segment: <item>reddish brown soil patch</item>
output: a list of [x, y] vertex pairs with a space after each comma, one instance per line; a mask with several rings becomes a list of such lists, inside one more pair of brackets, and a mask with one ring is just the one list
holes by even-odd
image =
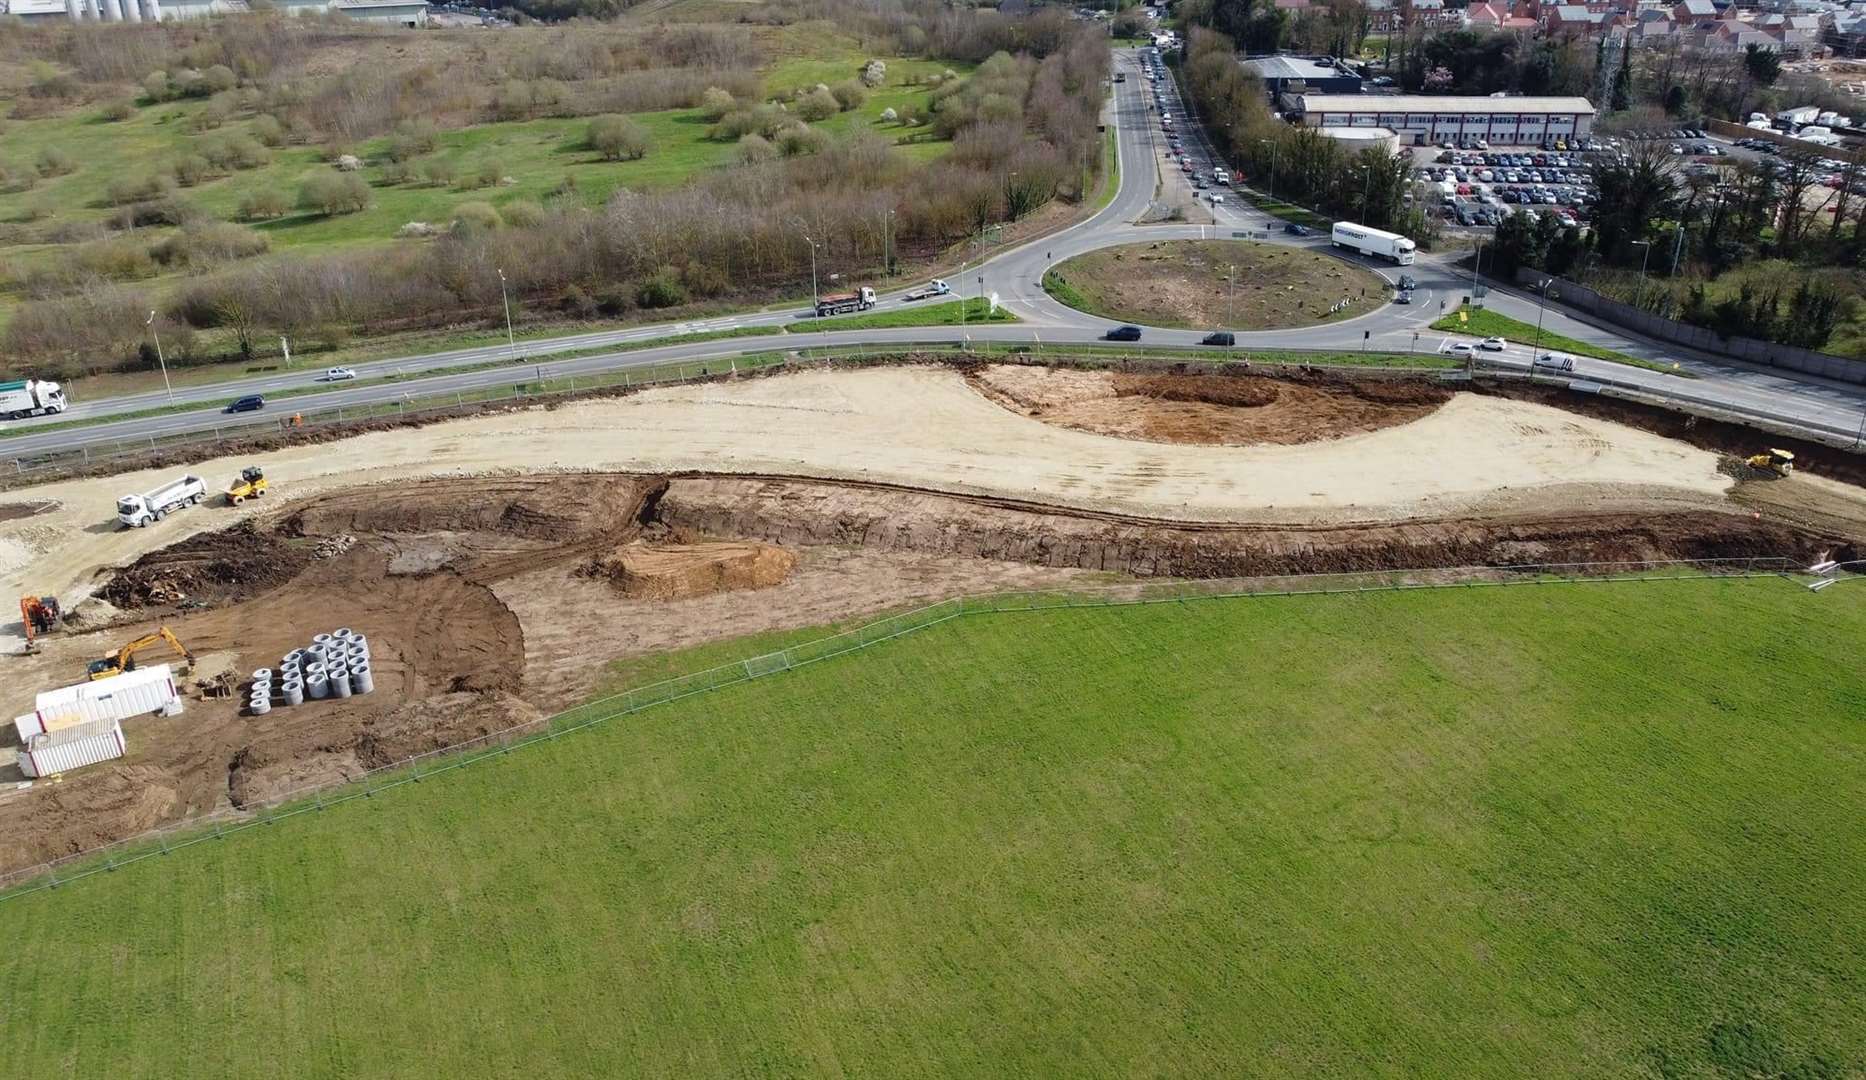
[[228, 529], [196, 536], [147, 555], [115, 574], [96, 593], [122, 610], [187, 600], [211, 604], [248, 598], [292, 579], [310, 562], [309, 554], [272, 533], [260, 531], [249, 521]]
[[59, 504], [54, 501], [35, 503], [12, 503], [0, 504], [0, 522], [23, 519], [49, 512], [58, 508]]
[[630, 543], [589, 561], [582, 569], [585, 575], [610, 579], [625, 595], [642, 599], [665, 600], [685, 599], [722, 592], [767, 588], [783, 583], [797, 563], [795, 554], [769, 544], [726, 541], [706, 541], [690, 544], [662, 544]]
[[993, 400], [1026, 415], [1060, 426], [1137, 440], [1207, 445], [1298, 444], [1379, 430], [1420, 419], [1451, 399], [1451, 392], [1436, 383], [1386, 378], [1349, 379], [1338, 376], [1266, 376], [1243, 371], [1224, 375], [1140, 374], [1097, 372], [999, 364], [971, 374], [972, 385]]

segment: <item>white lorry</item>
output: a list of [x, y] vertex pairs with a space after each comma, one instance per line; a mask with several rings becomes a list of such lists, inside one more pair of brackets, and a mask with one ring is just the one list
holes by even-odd
[[1338, 222], [1333, 226], [1331, 238], [1334, 246], [1356, 251], [1365, 255], [1388, 259], [1399, 265], [1412, 265], [1415, 260], [1416, 243], [1401, 235], [1352, 223]]
[[43, 380], [27, 379], [0, 383], [0, 417], [19, 419], [32, 416], [62, 413], [68, 407], [60, 383]]
[[126, 527], [144, 527], [152, 521], [159, 521], [173, 510], [199, 502], [206, 496], [206, 485], [199, 476], [185, 475], [147, 493], [121, 496], [117, 501], [118, 519]]

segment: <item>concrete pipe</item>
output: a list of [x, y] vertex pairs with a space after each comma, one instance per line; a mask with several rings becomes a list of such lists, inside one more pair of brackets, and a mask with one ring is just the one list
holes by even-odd
[[304, 657], [304, 649], [295, 649], [283, 656], [283, 663], [286, 665], [295, 665], [301, 662]]
[[328, 681], [322, 672], [307, 674], [305, 681], [305, 690], [308, 697], [314, 700], [325, 699], [329, 692]]
[[355, 694], [366, 694], [373, 691], [373, 674], [367, 664], [352, 667], [350, 674], [350, 685]]
[[281, 693], [284, 703], [288, 706], [297, 706], [302, 704], [304, 699], [304, 687], [302, 682], [292, 680], [282, 684]]
[[328, 645], [332, 639], [331, 633], [321, 633], [313, 635], [313, 644], [321, 646]]
[[333, 673], [327, 683], [331, 696], [340, 699], [350, 697], [352, 692], [350, 681], [347, 672], [340, 675]]
[[359, 663], [367, 663], [370, 657], [366, 649], [357, 648], [349, 651], [346, 656], [345, 661], [347, 666], [354, 667]]
[[273, 673], [272, 669], [265, 668], [255, 669], [252, 675], [253, 682], [268, 682], [272, 679]]
[[256, 716], [264, 715], [269, 713], [271, 706], [268, 699], [260, 698], [249, 699], [248, 708], [250, 714]]
[[333, 632], [332, 637], [338, 641], [348, 641], [356, 636], [356, 632], [352, 628], [344, 627]]

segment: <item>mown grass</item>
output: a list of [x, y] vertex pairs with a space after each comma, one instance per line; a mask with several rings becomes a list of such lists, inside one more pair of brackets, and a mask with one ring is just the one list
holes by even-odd
[[[1675, 365], [1639, 358], [1602, 346], [1592, 344], [1543, 329], [1538, 335], [1537, 326], [1482, 308], [1463, 307], [1430, 323], [1430, 329], [1488, 337], [1501, 337], [1516, 343], [1539, 347], [1544, 349], [1600, 359], [1650, 370], [1682, 375], [1689, 375]], [[1468, 317], [1468, 322], [1460, 320], [1460, 310]]]
[[800, 319], [788, 327], [792, 333], [805, 333], [819, 330], [828, 331], [946, 325], [968, 324], [979, 323], [1007, 323], [1019, 321], [1016, 315], [1003, 306], [992, 307], [988, 298], [972, 297], [962, 300], [952, 300], [938, 303], [914, 305], [855, 315], [816, 319], [808, 318]]
[[[1368, 313], [1388, 303], [1391, 287], [1378, 276], [1352, 263], [1299, 247], [1227, 239], [1151, 241], [1105, 248], [1069, 258], [1045, 274], [1043, 284], [1058, 301], [1092, 315], [1145, 325], [1194, 329], [1262, 330], [1296, 327], [1344, 320]], [[1343, 300], [1347, 304], [1337, 312], [1329, 309]]]
[[0, 1049], [88, 1075], [297, 1076], [512, 1075], [760, 1075], [847, 1072], [895, 1076], [1230, 1074], [1243, 1061], [1278, 1075], [1846, 1075], [1865, 1055], [1866, 829], [1860, 818], [1866, 679], [1847, 651], [1866, 631], [1866, 597], [1760, 580], [1526, 587], [1254, 600], [968, 618], [843, 658], [659, 708], [464, 770], [5, 904], [13, 944], [0, 959]]

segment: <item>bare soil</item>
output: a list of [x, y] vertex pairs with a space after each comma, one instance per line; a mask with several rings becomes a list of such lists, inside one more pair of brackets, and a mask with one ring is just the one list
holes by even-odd
[[1242, 372], [1222, 376], [1162, 374], [1154, 375], [996, 364], [969, 374], [972, 384], [985, 396], [1027, 416], [1060, 426], [1142, 441], [1212, 445], [1291, 445], [1375, 431], [1413, 421], [1430, 414], [1451, 399], [1453, 392], [1434, 382], [1386, 379], [1351, 379], [1329, 374], [1273, 375]]
[[634, 541], [597, 556], [580, 568], [584, 576], [608, 579], [623, 595], [652, 600], [685, 599], [720, 592], [767, 588], [782, 583], [796, 565], [796, 555], [780, 547], [765, 544], [715, 540], [686, 544], [656, 544]]
[[1084, 299], [1090, 313], [1122, 321], [1169, 327], [1248, 330], [1289, 328], [1342, 320], [1366, 313], [1387, 303], [1391, 288], [1382, 278], [1349, 262], [1306, 249], [1236, 240], [1169, 240], [1109, 247], [1064, 261], [1052, 272]]
[[48, 501], [24, 503], [0, 503], [0, 522], [17, 520], [51, 512], [58, 509], [59, 504], [55, 501]]

